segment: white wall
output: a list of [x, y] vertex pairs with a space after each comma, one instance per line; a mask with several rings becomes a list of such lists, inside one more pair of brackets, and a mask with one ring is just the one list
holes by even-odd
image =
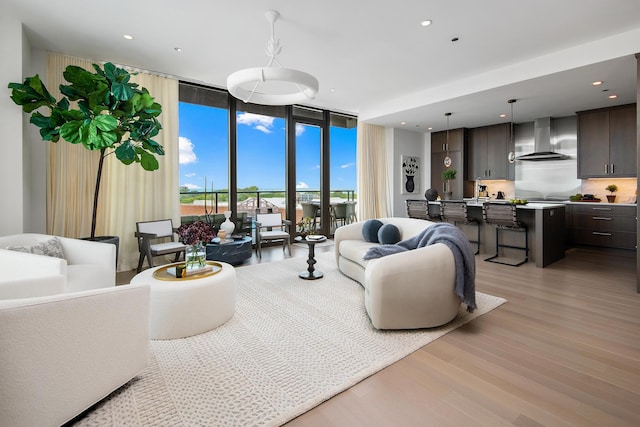
[[9, 97], [11, 91], [7, 88], [8, 82], [20, 82], [23, 78], [23, 34], [21, 22], [4, 11], [0, 16], [0, 57], [3, 63], [0, 69], [0, 129], [2, 129], [2, 139], [0, 143], [0, 235], [19, 233], [24, 232], [27, 213], [25, 209], [25, 198], [29, 197], [29, 182], [25, 180], [25, 163], [29, 159], [25, 157], [23, 141], [23, 114], [21, 110]]
[[[431, 152], [430, 147], [430, 133], [421, 133], [408, 131], [401, 129], [387, 128], [386, 133], [389, 183], [389, 187], [392, 211], [392, 216], [399, 217], [406, 217], [406, 199], [420, 199], [424, 198], [424, 193], [430, 186], [430, 156]], [[418, 187], [417, 192], [410, 194], [401, 194], [402, 183], [402, 175], [401, 156], [415, 156], [420, 159], [419, 174], [419, 179], [415, 179]]]

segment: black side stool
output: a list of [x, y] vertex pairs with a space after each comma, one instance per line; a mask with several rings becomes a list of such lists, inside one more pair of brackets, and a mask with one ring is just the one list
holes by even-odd
[[[516, 204], [484, 202], [483, 207], [483, 218], [485, 222], [496, 226], [496, 254], [484, 260], [487, 261], [512, 266], [520, 266], [528, 261], [528, 231], [526, 225], [520, 222], [516, 219]], [[516, 232], [524, 232], [525, 236], [525, 247], [501, 244], [499, 238], [499, 234], [500, 230], [504, 230]], [[511, 263], [495, 260], [499, 255], [499, 247], [507, 248], [525, 250], [525, 259], [516, 263]]]
[[472, 243], [477, 243], [477, 250], [474, 254], [478, 254], [480, 250], [480, 225], [479, 221], [468, 216], [467, 205], [465, 201], [441, 201], [441, 213], [443, 221], [451, 221], [455, 225], [459, 224], [471, 225], [475, 225], [477, 229], [477, 240], [468, 240]]

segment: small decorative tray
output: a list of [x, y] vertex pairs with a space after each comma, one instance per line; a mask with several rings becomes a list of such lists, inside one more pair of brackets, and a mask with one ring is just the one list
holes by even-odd
[[184, 265], [184, 262], [170, 264], [159, 268], [153, 272], [153, 278], [158, 280], [169, 281], [180, 281], [197, 279], [210, 276], [218, 273], [222, 270], [222, 266], [219, 262], [211, 261], [206, 261], [207, 265], [213, 268], [197, 273], [190, 274], [185, 277], [180, 278], [176, 277], [175, 270], [177, 266]]

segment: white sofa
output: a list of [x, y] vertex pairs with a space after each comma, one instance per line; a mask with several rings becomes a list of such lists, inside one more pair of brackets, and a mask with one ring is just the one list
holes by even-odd
[[127, 285], [93, 290], [19, 299], [0, 299], [0, 426], [58, 426], [74, 418], [140, 373], [148, 365], [149, 337], [149, 287], [145, 285]]
[[[32, 246], [55, 237], [47, 234], [26, 233], [0, 237], [0, 284], [4, 285], [0, 294], [0, 299], [7, 298], [17, 298], [57, 294], [61, 292], [70, 292], [108, 287], [114, 287], [116, 278], [116, 247], [111, 244], [61, 237], [57, 237], [61, 243], [64, 259], [34, 254], [28, 254], [3, 249], [12, 246]], [[47, 275], [56, 283], [47, 288], [42, 282], [46, 282]], [[60, 280], [62, 280], [62, 290], [60, 290]], [[17, 267], [15, 263], [20, 263], [21, 267]]]
[[[361, 230], [366, 221], [356, 223], [343, 226], [336, 229], [334, 238], [336, 262], [341, 272], [360, 283], [364, 288], [365, 307], [374, 327], [378, 329], [410, 329], [436, 327], [447, 323], [457, 316], [462, 301], [455, 293], [455, 266], [453, 254], [445, 244], [437, 243], [429, 246], [366, 261], [362, 258], [369, 248], [379, 244], [365, 241]], [[434, 223], [430, 221], [410, 218], [379, 218], [382, 223], [395, 225], [399, 228], [402, 241], [415, 236]]]

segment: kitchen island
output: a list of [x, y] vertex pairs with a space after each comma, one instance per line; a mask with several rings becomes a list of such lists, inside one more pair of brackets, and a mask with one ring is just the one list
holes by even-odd
[[[523, 223], [527, 226], [529, 242], [529, 260], [539, 267], [545, 267], [565, 257], [566, 228], [565, 223], [565, 203], [536, 203], [532, 202], [525, 205], [517, 205], [517, 220]], [[482, 215], [482, 206], [485, 201], [466, 200], [469, 217], [477, 219], [480, 225], [480, 251], [482, 258], [495, 254], [496, 236], [495, 226], [484, 223]], [[500, 233], [501, 243], [519, 246], [524, 246], [524, 237], [522, 233], [509, 231]], [[475, 240], [476, 232], [475, 225], [456, 224], [471, 240]], [[506, 257], [522, 258], [522, 251], [506, 248], [501, 248], [500, 253]], [[430, 211], [439, 210], [440, 201], [429, 202]]]

